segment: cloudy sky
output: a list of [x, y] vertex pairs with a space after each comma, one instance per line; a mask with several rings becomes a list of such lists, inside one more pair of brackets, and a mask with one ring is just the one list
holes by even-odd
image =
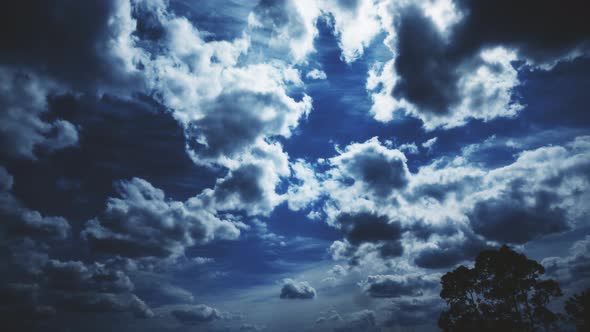
[[438, 298], [440, 276], [460, 264], [468, 264], [481, 250], [507, 244], [544, 264], [549, 277], [558, 279], [566, 295], [590, 285], [590, 53], [590, 26], [583, 0], [552, 1], [388, 0], [30, 0], [5, 3], [0, 13], [0, 316], [10, 331], [168, 331], [433, 331], [444, 303]]

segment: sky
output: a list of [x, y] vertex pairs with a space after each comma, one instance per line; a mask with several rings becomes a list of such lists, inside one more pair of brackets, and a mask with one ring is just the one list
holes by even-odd
[[566, 296], [590, 286], [590, 49], [590, 26], [582, 0], [555, 1], [385, 0], [33, 0], [5, 3], [0, 13], [0, 311], [4, 327], [17, 331], [437, 331], [436, 321], [445, 304], [439, 297], [441, 276], [459, 265], [470, 265], [479, 252], [506, 244], [545, 265], [545, 277], [558, 280]]

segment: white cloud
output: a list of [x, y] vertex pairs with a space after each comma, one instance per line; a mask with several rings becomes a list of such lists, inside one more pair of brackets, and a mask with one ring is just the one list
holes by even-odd
[[88, 221], [82, 235], [93, 250], [133, 258], [140, 257], [175, 258], [182, 255], [186, 247], [196, 244], [204, 244], [217, 239], [234, 239], [238, 237], [240, 232], [236, 225], [229, 221], [223, 220], [216, 216], [216, 211], [208, 209], [201, 201], [196, 198], [191, 199], [186, 202], [172, 201], [167, 200], [163, 191], [154, 187], [143, 179], [135, 178], [129, 181], [120, 182], [117, 187], [120, 198], [109, 198], [105, 211], [100, 217]]
[[332, 15], [334, 27], [342, 53], [341, 58], [348, 63], [355, 61], [363, 55], [364, 51], [378, 34], [382, 31], [381, 22], [379, 14], [380, 9], [379, 4], [384, 1], [370, 0], [351, 1], [345, 6], [342, 1], [332, 0], [325, 0], [320, 2], [322, 10]]
[[428, 151], [432, 151], [433, 148], [436, 143], [437, 143], [438, 137], [434, 137], [428, 140], [423, 143], [422, 142], [422, 147], [428, 150]]
[[[318, 190], [320, 194], [310, 195], [305, 205], [300, 203], [292, 208], [310, 208], [316, 218], [324, 219], [330, 225], [339, 228], [338, 218], [345, 214], [362, 215], [373, 211], [384, 216], [391, 226], [396, 222], [401, 222], [403, 254], [401, 259], [393, 258], [396, 262], [409, 261], [425, 250], [429, 251], [428, 255], [421, 258], [420, 264], [432, 266], [430, 258], [436, 256], [442, 264], [454, 264], [493, 243], [522, 243], [583, 224], [590, 212], [583, 202], [589, 198], [589, 180], [584, 172], [590, 169], [590, 151], [587, 137], [579, 137], [564, 146], [547, 146], [521, 152], [513, 163], [493, 168], [468, 161], [476, 146], [456, 158], [445, 157], [434, 160], [413, 174], [404, 169], [406, 160], [402, 153], [384, 146], [375, 138], [363, 143], [353, 143], [343, 149], [325, 165], [306, 165], [308, 179], [293, 187], [305, 187], [305, 181]], [[383, 156], [379, 160], [400, 161], [406, 183], [399, 186], [387, 185], [387, 192], [381, 190], [382, 180], [375, 183], [363, 178], [362, 168], [354, 167], [362, 160], [372, 160], [371, 156]], [[380, 257], [381, 247], [375, 243], [366, 243], [352, 248], [347, 239], [333, 242], [330, 251], [335, 260], [354, 258], [355, 263], [367, 264]], [[371, 176], [377, 176], [384, 167], [371, 168]], [[314, 177], [309, 170], [313, 168], [317, 171]], [[482, 214], [483, 209], [490, 213]]]
[[460, 91], [459, 102], [451, 107], [448, 114], [440, 114], [424, 112], [410, 102], [403, 98], [397, 98], [392, 95], [399, 78], [395, 71], [395, 59], [390, 60], [384, 64], [377, 63], [369, 70], [367, 79], [366, 88], [373, 102], [370, 112], [376, 120], [383, 122], [389, 122], [404, 115], [408, 115], [422, 119], [425, 130], [432, 130], [443, 127], [447, 129], [464, 125], [471, 119], [477, 119], [488, 121], [500, 117], [515, 117], [524, 106], [512, 100], [512, 90], [520, 84], [517, 75], [517, 71], [510, 63], [518, 58], [514, 52], [501, 48], [483, 50], [479, 56], [482, 62], [479, 66], [463, 70], [461, 78], [457, 84], [457, 90]]
[[317, 80], [323, 80], [327, 79], [327, 76], [325, 72], [316, 68], [310, 71], [306, 74], [306, 76], [308, 79]]

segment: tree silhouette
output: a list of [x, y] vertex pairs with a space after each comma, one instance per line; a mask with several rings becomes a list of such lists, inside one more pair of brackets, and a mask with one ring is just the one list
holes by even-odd
[[576, 327], [577, 331], [582, 332], [590, 331], [590, 289], [587, 289], [580, 294], [574, 295], [567, 300], [565, 304], [565, 310], [569, 319], [573, 322]]
[[438, 325], [443, 331], [448, 332], [477, 331], [481, 332], [494, 331], [537, 331], [543, 329], [548, 329], [557, 322], [558, 316], [546, 307], [552, 297], [561, 296], [561, 291], [557, 282], [553, 280], [539, 280], [544, 271], [543, 265], [503, 245], [499, 250], [486, 250], [479, 253], [473, 268], [461, 266], [441, 277], [442, 290], [440, 296], [447, 302], [448, 308], [440, 314]]

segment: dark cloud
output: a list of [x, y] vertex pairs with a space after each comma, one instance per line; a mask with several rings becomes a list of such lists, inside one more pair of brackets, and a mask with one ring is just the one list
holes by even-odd
[[410, 7], [403, 12], [396, 30], [398, 35], [398, 55], [395, 62], [396, 72], [400, 75], [400, 79], [394, 88], [393, 93], [395, 97], [403, 97], [416, 105], [423, 111], [436, 113], [448, 113], [448, 106], [458, 101], [458, 92], [455, 86], [460, 76], [457, 70], [457, 60], [449, 56], [446, 42], [430, 18], [426, 17], [420, 8]]
[[324, 313], [316, 319], [315, 324], [317, 325], [321, 325], [327, 323], [333, 322], [337, 322], [342, 320], [342, 317], [337, 311], [333, 310], [328, 311], [330, 312]]
[[149, 303], [168, 304], [191, 303], [194, 301], [194, 295], [189, 291], [160, 279], [142, 278], [135, 278], [134, 282], [135, 288], [135, 293], [139, 295], [143, 299]]
[[64, 294], [58, 302], [58, 307], [69, 312], [84, 313], [96, 313], [119, 312], [132, 312], [136, 318], [150, 318], [154, 316], [153, 312], [143, 301], [133, 294], [126, 294], [122, 295], [105, 293], [74, 293], [72, 294]]
[[[289, 106], [275, 93], [259, 93], [246, 91], [221, 94], [215, 101], [206, 105], [204, 111], [207, 115], [203, 119], [191, 122], [187, 129], [186, 133], [189, 140], [189, 148], [201, 158], [218, 158], [222, 156], [235, 157], [254, 144], [261, 138], [267, 135], [275, 135], [280, 134], [287, 121]], [[268, 112], [268, 108], [277, 110], [274, 112]]]
[[11, 191], [13, 184], [13, 177], [8, 173], [4, 167], [0, 166], [0, 216], [3, 220], [0, 229], [12, 239], [29, 238], [41, 240], [62, 240], [67, 238], [70, 234], [70, 226], [67, 220], [62, 217], [51, 217], [43, 216], [37, 211], [28, 209], [15, 197]]
[[285, 279], [281, 290], [280, 299], [312, 299], [316, 297], [316, 290], [312, 287], [306, 282], [302, 281], [303, 282], [298, 282], [294, 280], [290, 279]]
[[225, 178], [218, 183], [215, 190], [215, 198], [220, 201], [227, 201], [232, 196], [237, 196], [238, 201], [248, 204], [256, 203], [264, 198], [264, 190], [259, 183], [263, 176], [263, 170], [260, 166], [253, 164], [245, 164], [234, 170]]
[[424, 290], [433, 288], [438, 284], [438, 280], [429, 280], [422, 276], [379, 275], [369, 276], [364, 283], [364, 289], [370, 296], [380, 298], [395, 298], [403, 296], [415, 296], [422, 295]]
[[47, 102], [48, 94], [54, 93], [57, 88], [50, 80], [43, 79], [28, 71], [11, 69], [0, 66], [0, 123], [0, 158], [18, 158], [37, 159], [36, 154], [41, 150], [45, 152], [51, 152], [76, 145], [78, 141], [78, 132], [72, 123], [59, 119], [51, 120], [47, 119], [48, 107]]
[[587, 236], [583, 239], [575, 242], [571, 247], [569, 251], [569, 255], [562, 257], [548, 257], [542, 260], [542, 264], [544, 265], [547, 274], [556, 277], [562, 284], [562, 286], [575, 287], [582, 289], [590, 286], [590, 236]]
[[32, 0], [25, 2], [14, 2], [6, 4], [0, 14], [0, 62], [14, 66], [29, 68], [72, 86], [79, 90], [87, 89], [94, 93], [94, 88], [99, 84], [113, 86], [118, 83], [128, 82], [129, 78], [125, 73], [124, 57], [113, 54], [119, 35], [125, 27], [126, 22], [115, 16], [121, 2], [113, 0], [94, 0], [86, 2]]
[[[538, 1], [530, 0], [515, 2], [505, 0], [489, 3], [467, 0], [457, 0], [456, 4], [463, 17], [458, 23], [450, 27], [446, 35], [440, 32], [431, 19], [425, 16], [421, 9], [411, 5], [403, 10], [395, 28], [398, 38], [398, 55], [394, 65], [400, 78], [393, 91], [394, 96], [405, 98], [424, 112], [445, 114], [459, 101], [460, 95], [458, 84], [463, 72], [470, 71], [483, 63], [477, 56], [482, 49], [500, 46], [517, 50], [521, 56], [536, 64], [550, 64], [577, 51], [585, 53], [590, 45], [590, 25], [583, 14], [585, 5], [583, 0], [570, 1], [566, 4], [559, 4], [548, 0]], [[473, 96], [475, 101], [480, 97]], [[477, 108], [477, 101], [473, 106]]]
[[342, 214], [337, 218], [337, 222], [341, 227], [346, 236], [346, 238], [351, 244], [356, 245], [368, 242], [370, 243], [382, 241], [391, 241], [398, 240], [401, 236], [402, 231], [399, 222], [390, 221], [388, 217], [384, 215], [379, 215], [368, 212], [362, 212], [355, 214], [350, 214], [348, 213]]
[[366, 183], [367, 187], [375, 192], [378, 197], [386, 197], [394, 190], [404, 188], [408, 182], [409, 173], [404, 159], [400, 158], [389, 158], [372, 150], [368, 150], [358, 154], [355, 157], [348, 166], [349, 173], [356, 179], [359, 179]]
[[384, 326], [388, 327], [399, 326], [414, 326], [418, 322], [427, 324], [430, 321], [433, 326], [444, 306], [444, 302], [438, 298], [415, 298], [413, 299], [400, 299], [393, 302], [391, 308], [391, 316], [384, 322]]
[[345, 213], [340, 215], [336, 220], [345, 236], [347, 247], [343, 254], [351, 258], [350, 263], [356, 265], [362, 255], [359, 251], [359, 247], [364, 244], [372, 244], [382, 258], [389, 258], [402, 256], [403, 251], [403, 247], [401, 243], [402, 229], [400, 223], [396, 221], [390, 221], [389, 217], [366, 212], [361, 212], [354, 214]]
[[333, 329], [336, 332], [359, 332], [363, 331], [372, 332], [377, 332], [381, 330], [377, 325], [375, 312], [371, 310], [362, 310], [362, 311], [351, 313], [343, 317], [343, 322]]
[[501, 45], [511, 48], [517, 48], [525, 57], [538, 63], [545, 63], [554, 61], [573, 51], [587, 51], [590, 40], [590, 25], [583, 14], [586, 7], [585, 0], [573, 0], [563, 4], [558, 4], [550, 0], [527, 0], [516, 3], [508, 0], [495, 1], [490, 3], [468, 0], [457, 0], [456, 3], [465, 17], [454, 29], [453, 34], [454, 43], [453, 52], [460, 54], [467, 54], [488, 46]]
[[221, 319], [221, 315], [219, 311], [211, 307], [201, 304], [182, 309], [178, 309], [171, 311], [171, 315], [179, 321], [184, 324], [195, 324], [206, 323], [211, 322], [215, 320]]
[[50, 154], [37, 152], [38, 160], [34, 162], [26, 160], [7, 160], [3, 163], [15, 178], [14, 193], [33, 208], [48, 214], [63, 216], [70, 220], [87, 220], [99, 214], [104, 208], [104, 200], [113, 194], [113, 182], [134, 177], [149, 179], [177, 199], [186, 199], [206, 187], [214, 185], [217, 172], [196, 166], [186, 153], [183, 129], [173, 117], [149, 98], [123, 99], [107, 95], [100, 97], [72, 95], [62, 95], [50, 97], [47, 115], [67, 120], [80, 130], [78, 146]]
[[445, 268], [449, 268], [465, 260], [473, 260], [480, 251], [492, 248], [482, 240], [466, 231], [465, 237], [460, 240], [451, 240], [438, 242], [436, 248], [427, 248], [420, 251], [414, 260], [414, 263], [419, 267], [432, 269]]
[[388, 197], [393, 192], [405, 188], [408, 183], [410, 175], [406, 163], [405, 155], [397, 150], [391, 150], [381, 145], [377, 139], [374, 138], [366, 142], [360, 144], [356, 143], [349, 145], [346, 150], [337, 157], [332, 159], [332, 163], [340, 168], [342, 175], [345, 179], [349, 178], [362, 183], [364, 188], [375, 195], [377, 198], [384, 199]]
[[476, 203], [475, 207], [468, 215], [473, 231], [484, 236], [488, 239], [500, 242], [521, 244], [548, 234], [561, 232], [567, 230], [569, 226], [563, 209], [551, 206], [559, 198], [555, 195], [548, 192], [539, 192], [534, 195], [535, 201], [534, 205], [529, 206], [525, 203], [523, 195], [518, 191], [513, 191], [498, 197]]
[[43, 270], [47, 285], [50, 289], [72, 292], [89, 292], [120, 293], [131, 292], [135, 287], [127, 275], [121, 271], [110, 269], [98, 263], [87, 265], [79, 261], [71, 261], [63, 262], [55, 260], [50, 260], [45, 266]]
[[26, 331], [33, 330], [38, 322], [52, 318], [55, 314], [56, 310], [52, 306], [39, 304], [38, 297], [39, 286], [35, 284], [12, 283], [4, 284], [0, 283], [0, 315], [4, 328]]

